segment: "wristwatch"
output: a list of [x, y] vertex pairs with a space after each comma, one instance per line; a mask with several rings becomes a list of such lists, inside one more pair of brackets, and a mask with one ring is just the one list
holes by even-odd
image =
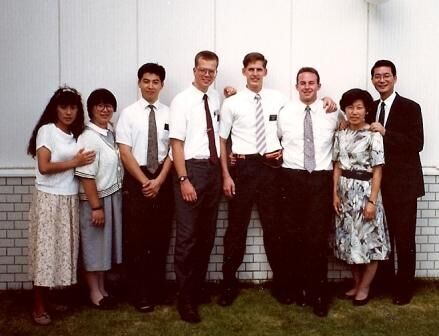
[[181, 183], [188, 179], [188, 176], [179, 176], [178, 179], [179, 182]]

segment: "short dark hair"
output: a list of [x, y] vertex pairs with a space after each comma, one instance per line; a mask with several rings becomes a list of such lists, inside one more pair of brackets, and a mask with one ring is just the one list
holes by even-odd
[[296, 84], [298, 84], [298, 78], [301, 73], [309, 72], [315, 74], [317, 77], [317, 84], [320, 84], [320, 76], [318, 72], [315, 68], [311, 67], [301, 67], [297, 73], [296, 78]]
[[149, 73], [156, 74], [160, 79], [162, 83], [165, 79], [166, 73], [165, 68], [157, 63], [147, 63], [142, 65], [139, 69], [137, 74], [139, 82], [145, 73]]
[[397, 73], [395, 64], [392, 61], [388, 60], [377, 60], [371, 69], [371, 75], [372, 79], [374, 75], [374, 70], [379, 67], [390, 67], [393, 76], [396, 76]]
[[115, 97], [112, 92], [104, 88], [100, 88], [95, 90], [89, 95], [89, 96], [87, 100], [87, 109], [89, 118], [92, 119], [92, 111], [94, 106], [101, 104], [108, 104], [112, 105], [114, 111], [118, 110], [117, 109], [117, 102]]
[[200, 58], [208, 60], [214, 60], [217, 62], [217, 66], [218, 68], [219, 60], [219, 59], [216, 53], [213, 52], [208, 50], [204, 50], [197, 53], [194, 60], [195, 62], [195, 67], [197, 66]]
[[354, 88], [349, 90], [344, 93], [343, 94], [340, 101], [340, 108], [345, 112], [346, 107], [351, 105], [357, 100], [361, 100], [365, 107], [367, 113], [372, 112], [374, 108], [373, 103], [373, 99], [371, 95], [368, 91], [357, 88]]
[[258, 52], [251, 52], [244, 56], [243, 63], [244, 68], [247, 67], [248, 64], [251, 63], [258, 61], [262, 61], [263, 62], [263, 66], [265, 69], [268, 61], [264, 56], [264, 55]]
[[33, 157], [36, 155], [36, 140], [39, 129], [44, 125], [51, 123], [58, 123], [58, 106], [76, 106], [78, 109], [76, 117], [69, 128], [70, 131], [76, 139], [82, 132], [84, 128], [84, 113], [81, 95], [76, 89], [67, 86], [63, 86], [56, 90], [50, 99], [32, 132], [28, 145], [27, 153]]

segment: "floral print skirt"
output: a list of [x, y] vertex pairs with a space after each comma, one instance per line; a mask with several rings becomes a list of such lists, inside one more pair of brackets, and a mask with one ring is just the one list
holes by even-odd
[[77, 282], [77, 267], [79, 244], [79, 216], [78, 212], [79, 200], [77, 195], [57, 195], [35, 190], [30, 211], [29, 236], [29, 276], [35, 286], [54, 287], [68, 286]]
[[376, 217], [372, 220], [364, 220], [363, 215], [363, 210], [368, 201], [368, 197], [371, 191], [371, 183], [368, 181], [362, 181], [341, 176], [339, 182], [338, 186], [342, 209], [340, 217], [336, 215], [335, 226], [335, 246], [334, 253], [336, 257], [350, 264], [365, 264], [375, 260], [384, 260], [388, 259], [390, 251], [390, 243], [387, 225], [381, 197], [380, 193], [376, 203]]

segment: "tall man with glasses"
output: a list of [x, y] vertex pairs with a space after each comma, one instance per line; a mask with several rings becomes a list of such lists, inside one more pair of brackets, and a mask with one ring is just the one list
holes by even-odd
[[175, 169], [174, 180], [174, 192], [176, 208], [176, 218], [175, 269], [179, 293], [177, 307], [182, 320], [191, 323], [197, 323], [201, 320], [198, 311], [198, 305], [209, 300], [205, 291], [205, 279], [210, 255], [214, 242], [216, 230], [216, 224], [220, 194], [219, 141], [218, 132], [220, 100], [219, 94], [210, 87], [216, 77], [218, 62], [218, 56], [210, 51], [201, 51], [195, 56], [194, 79], [191, 86], [177, 95], [171, 103], [170, 126], [170, 132], [172, 155]]
[[137, 101], [123, 110], [118, 121], [116, 129], [116, 137], [125, 171], [123, 186], [124, 261], [127, 268], [128, 282], [131, 300], [136, 309], [142, 312], [149, 312], [154, 310], [154, 305], [163, 302], [165, 298], [165, 267], [169, 244], [173, 211], [173, 194], [171, 178], [169, 173], [172, 163], [168, 156], [169, 146], [169, 108], [159, 101], [159, 96], [164, 84], [165, 70], [162, 66], [152, 63], [148, 63], [141, 66], [138, 71], [138, 84], [142, 97]]
[[[422, 167], [419, 154], [422, 150], [424, 145], [422, 114], [419, 104], [401, 96], [394, 89], [397, 79], [396, 68], [392, 61], [386, 60], [378, 60], [371, 69], [371, 77], [372, 83], [380, 95], [380, 99], [375, 101], [375, 111], [367, 116], [372, 130], [380, 132], [383, 137], [385, 161], [381, 187], [383, 202], [391, 240], [392, 248], [391, 258], [379, 271], [377, 275], [376, 284], [386, 285], [394, 291], [393, 303], [397, 305], [404, 305], [409, 303], [413, 295], [413, 285], [415, 273], [416, 255], [415, 233], [416, 229], [417, 198], [425, 195]], [[394, 260], [395, 252], [397, 256], [397, 270], [395, 276]], [[381, 279], [385, 283], [380, 283]]]

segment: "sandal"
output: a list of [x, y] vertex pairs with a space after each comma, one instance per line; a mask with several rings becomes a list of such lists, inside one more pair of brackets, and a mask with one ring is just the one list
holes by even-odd
[[46, 312], [41, 313], [43, 314], [38, 315], [34, 312], [32, 312], [32, 317], [34, 322], [38, 325], [44, 326], [49, 325], [52, 321], [50, 315]]

